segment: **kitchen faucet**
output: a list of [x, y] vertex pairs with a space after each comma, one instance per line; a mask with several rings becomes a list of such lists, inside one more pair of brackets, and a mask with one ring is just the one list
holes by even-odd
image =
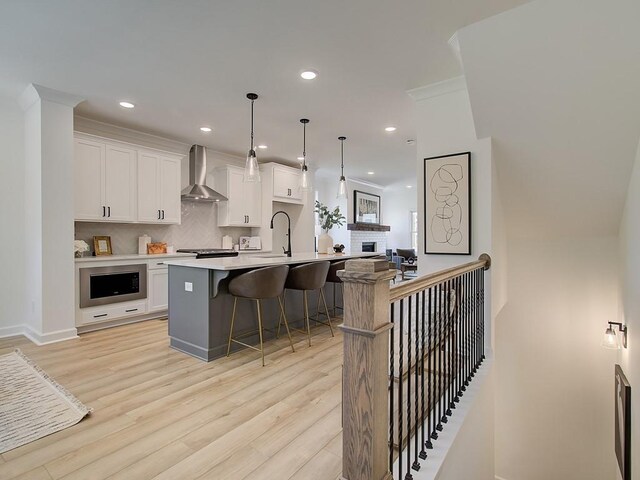
[[288, 239], [288, 250], [284, 250], [284, 247], [282, 247], [284, 251], [283, 253], [290, 257], [292, 256], [291, 237], [291, 223], [290, 216], [284, 211], [281, 210], [274, 213], [271, 219], [270, 226], [271, 230], [272, 229], [274, 228], [273, 221], [276, 216], [277, 215], [281, 213], [285, 215], [287, 217], [288, 221], [287, 235]]

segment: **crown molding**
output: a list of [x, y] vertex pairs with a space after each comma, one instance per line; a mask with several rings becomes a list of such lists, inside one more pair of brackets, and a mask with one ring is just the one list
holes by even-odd
[[45, 100], [74, 108], [78, 104], [84, 100], [82, 97], [48, 88], [37, 84], [29, 84], [20, 96], [18, 102], [23, 111], [27, 110], [39, 100]]
[[453, 78], [407, 91], [407, 94], [416, 101], [419, 101], [447, 94], [465, 90], [467, 89], [465, 77], [463, 76], [459, 76]]

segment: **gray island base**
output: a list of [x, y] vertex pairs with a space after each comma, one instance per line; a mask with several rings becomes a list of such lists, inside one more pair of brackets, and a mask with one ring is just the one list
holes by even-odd
[[[244, 255], [232, 257], [167, 261], [169, 268], [169, 334], [171, 347], [205, 361], [209, 361], [226, 355], [234, 296], [228, 293], [227, 284], [233, 277], [250, 270], [268, 266], [286, 264], [291, 266], [318, 261], [334, 261], [380, 255], [375, 253], [332, 255], [301, 253], [290, 257], [275, 255]], [[238, 299], [234, 335], [257, 330], [256, 302], [248, 299]], [[301, 327], [303, 319], [302, 291], [286, 291], [286, 314], [290, 325]], [[263, 319], [266, 339], [275, 338], [274, 332], [279, 322], [279, 310], [276, 298], [262, 301]], [[316, 313], [317, 292], [309, 292], [309, 314], [313, 317]], [[332, 284], [326, 284], [325, 295], [330, 309], [334, 301]], [[247, 344], [258, 344], [258, 332], [243, 339]], [[341, 290], [338, 286], [336, 304], [342, 305]], [[232, 351], [245, 348], [233, 343]], [[295, 342], [297, 334], [292, 333]]]

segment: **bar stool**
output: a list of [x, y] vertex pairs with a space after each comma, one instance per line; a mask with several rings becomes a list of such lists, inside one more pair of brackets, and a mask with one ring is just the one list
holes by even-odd
[[[345, 269], [346, 260], [339, 260], [331, 263], [330, 267], [327, 274], [326, 283], [333, 283], [333, 299], [332, 314], [334, 317], [336, 313], [336, 309], [344, 310], [343, 306], [336, 305], [336, 286], [339, 285], [343, 287], [342, 280], [338, 277], [337, 272]], [[343, 294], [344, 296], [344, 289]]]
[[[330, 261], [320, 261], [292, 267], [289, 272], [285, 284], [285, 289], [303, 291], [303, 298], [304, 318], [307, 332], [301, 331], [307, 334], [308, 338], [309, 346], [311, 346], [311, 339], [310, 320], [329, 326], [332, 336], [334, 336], [333, 328], [331, 322], [323, 290], [330, 265]], [[323, 322], [316, 318], [310, 318], [308, 308], [308, 300], [307, 291], [319, 290], [319, 294], [323, 302], [328, 320], [328, 323]], [[280, 327], [280, 321], [278, 327], [278, 334]]]
[[[230, 281], [228, 287], [229, 292], [234, 296], [234, 300], [227, 352], [227, 358], [230, 354], [231, 343], [234, 342], [244, 346], [261, 352], [262, 358], [262, 367], [264, 364], [263, 333], [261, 299], [277, 298], [281, 312], [278, 329], [283, 318], [293, 353], [295, 352], [284, 309], [280, 296], [282, 295], [290, 266], [284, 265], [256, 269], [240, 275]], [[248, 298], [256, 301], [257, 309], [258, 330], [260, 342], [260, 349], [236, 339], [255, 334], [255, 331], [243, 334], [233, 338], [233, 332], [238, 298]]]

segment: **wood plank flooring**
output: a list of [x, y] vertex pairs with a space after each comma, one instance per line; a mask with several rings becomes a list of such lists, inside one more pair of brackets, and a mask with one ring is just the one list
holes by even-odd
[[39, 347], [22, 337], [0, 339], [0, 355], [19, 348], [95, 412], [75, 426], [0, 455], [0, 479], [65, 480], [211, 479], [334, 480], [341, 474], [341, 398], [342, 338], [339, 331], [333, 339], [325, 326], [313, 330], [312, 347], [308, 347], [305, 336], [294, 334], [296, 352], [292, 353], [285, 338], [266, 344], [266, 366], [261, 368], [260, 353], [248, 349], [208, 364], [168, 348], [167, 321], [153, 320], [84, 334], [78, 339]]

